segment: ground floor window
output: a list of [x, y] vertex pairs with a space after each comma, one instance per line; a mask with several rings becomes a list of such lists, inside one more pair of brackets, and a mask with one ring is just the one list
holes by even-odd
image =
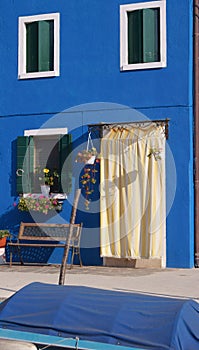
[[24, 136], [19, 136], [17, 139], [17, 190], [18, 194], [27, 193], [40, 193], [40, 186], [45, 184], [50, 186], [50, 192], [57, 193], [69, 193], [71, 189], [72, 173], [70, 157], [72, 139], [71, 134], [67, 134], [67, 128], [61, 129], [50, 129], [31, 130], [25, 131]]

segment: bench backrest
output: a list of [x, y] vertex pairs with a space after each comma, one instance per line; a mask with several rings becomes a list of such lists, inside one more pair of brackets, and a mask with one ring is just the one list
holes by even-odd
[[[18, 241], [23, 240], [38, 240], [45, 241], [43, 240], [50, 241], [67, 241], [71, 224], [59, 224], [37, 223], [23, 223], [23, 221], [20, 225], [19, 233], [18, 237]], [[72, 240], [71, 244], [75, 243], [75, 245], [80, 243], [79, 242], [82, 228], [82, 224], [73, 224], [72, 227]]]

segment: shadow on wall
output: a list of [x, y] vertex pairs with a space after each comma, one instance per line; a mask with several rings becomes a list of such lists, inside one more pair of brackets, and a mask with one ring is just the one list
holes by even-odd
[[13, 209], [9, 210], [2, 215], [0, 216], [1, 228], [2, 229], [7, 229], [9, 230], [11, 234], [13, 239], [17, 239], [20, 225], [21, 222], [35, 223], [33, 222], [46, 222], [50, 221], [55, 215], [53, 210], [52, 214], [50, 211], [47, 215], [40, 213], [35, 213], [33, 218], [30, 213], [25, 211], [20, 211], [16, 208], [18, 207], [13, 207]]
[[[44, 216], [44, 214], [40, 213], [36, 213], [33, 218], [29, 212], [21, 212], [15, 207], [2, 215], [1, 214], [0, 220], [2, 229], [9, 229], [12, 236], [11, 239], [14, 243], [17, 239], [20, 225], [21, 222], [30, 222], [28, 223], [37, 222], [45, 222], [50, 221], [54, 217], [54, 213], [50, 213]], [[43, 264], [49, 263], [49, 259], [51, 263], [61, 263], [61, 260], [63, 252], [61, 249], [55, 253], [55, 248], [38, 248], [24, 247], [19, 251], [23, 257], [24, 262], [32, 263]], [[13, 251], [13, 262], [20, 262], [19, 255], [17, 249]], [[8, 246], [6, 248], [6, 261], [8, 262], [10, 258], [10, 252]]]
[[17, 190], [16, 187], [16, 179], [17, 161], [17, 140], [12, 141], [12, 142], [11, 163], [12, 168], [11, 171], [11, 175], [9, 180], [11, 187], [11, 196], [15, 197], [16, 195]]
[[[45, 215], [41, 213], [35, 213], [32, 215], [28, 212], [18, 211], [17, 206], [8, 210], [0, 216], [1, 229], [9, 229], [14, 241], [17, 239], [20, 225], [21, 222], [53, 222], [57, 223], [66, 222], [70, 222], [70, 218], [71, 214], [74, 197], [75, 189], [81, 187], [80, 181], [83, 169], [83, 164], [79, 164], [75, 163], [75, 158], [77, 155], [78, 149], [85, 149], [87, 144], [88, 134], [86, 129], [79, 137], [80, 132], [79, 128], [74, 131], [73, 139], [74, 139], [71, 156], [73, 167], [73, 179], [74, 187], [72, 193], [69, 193], [68, 200], [64, 201], [63, 210], [59, 215], [49, 212], [49, 214]], [[83, 222], [83, 239], [81, 252], [84, 265], [102, 265], [102, 259], [100, 258], [99, 237], [100, 218], [99, 211], [99, 198], [100, 196], [98, 188], [99, 184], [99, 165], [98, 168], [96, 190], [92, 196], [92, 203], [88, 212], [85, 208], [85, 197], [82, 193], [78, 207], [76, 222]], [[16, 160], [17, 148], [17, 140], [12, 141], [12, 169], [10, 178], [11, 192], [11, 196], [16, 198], [16, 203], [18, 200], [16, 189], [16, 172], [17, 164]], [[97, 134], [94, 137], [95, 146], [99, 147], [99, 139]], [[94, 240], [94, 244], [90, 244], [92, 240]], [[58, 255], [60, 256], [60, 250]]]
[[[56, 249], [52, 248], [44, 249], [27, 247], [23, 247], [21, 251], [22, 256], [25, 263], [48, 264], [46, 263], [55, 264], [60, 264], [62, 257], [63, 253], [63, 249], [58, 248]], [[19, 212], [17, 208], [13, 208], [5, 213], [0, 218], [1, 224], [1, 228], [4, 229], [8, 228], [12, 236], [12, 241], [16, 241], [18, 234], [21, 221], [22, 222], [35, 222], [29, 212]], [[81, 250], [81, 255], [84, 267], [89, 265], [94, 266], [98, 266], [103, 264], [103, 260], [100, 256], [100, 247], [92, 247], [88, 248], [82, 247]], [[37, 222], [52, 221], [53, 218], [56, 218], [51, 214], [45, 215], [45, 221], [44, 218], [44, 214], [40, 213], [37, 213], [36, 223]], [[13, 251], [13, 262], [19, 262], [20, 260], [17, 251]], [[10, 252], [8, 246], [6, 248], [6, 261], [9, 262], [10, 256]], [[73, 263], [79, 265], [79, 260], [77, 255]], [[83, 217], [80, 219], [77, 214], [77, 221], [80, 222]], [[70, 263], [71, 255], [70, 251], [68, 263]]]
[[13, 209], [7, 211], [2, 215], [0, 216], [1, 228], [2, 229], [9, 229], [10, 232], [14, 239], [15, 238], [18, 236], [19, 227], [21, 222], [33, 222], [33, 220], [29, 212], [18, 212], [20, 211], [16, 208], [18, 207], [13, 207]]

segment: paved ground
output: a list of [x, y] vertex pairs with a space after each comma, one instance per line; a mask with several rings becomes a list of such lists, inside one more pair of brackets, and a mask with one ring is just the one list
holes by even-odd
[[[64, 285], [79, 285], [105, 289], [119, 290], [126, 292], [134, 292], [165, 296], [170, 297], [189, 298], [193, 298], [199, 301], [199, 269], [142, 269], [107, 267], [81, 267], [75, 266], [70, 270], [66, 270], [65, 281]], [[32, 282], [40, 282], [58, 284], [59, 279], [60, 267], [58, 266], [23, 266], [15, 265], [10, 268], [8, 265], [0, 265], [0, 301], [10, 296], [24, 286]]]

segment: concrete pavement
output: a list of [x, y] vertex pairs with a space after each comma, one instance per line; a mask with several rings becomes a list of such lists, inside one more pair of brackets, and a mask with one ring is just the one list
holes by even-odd
[[[192, 298], [199, 301], [199, 269], [149, 269], [106, 267], [83, 267], [75, 266], [70, 270], [66, 269], [65, 281], [65, 285], [78, 285], [104, 289], [109, 289], [118, 291], [144, 293], [161, 296], [183, 298]], [[39, 282], [57, 284], [59, 280], [60, 266], [49, 265], [47, 266], [23, 266], [15, 265], [10, 268], [8, 265], [0, 265], [0, 300], [7, 298], [24, 286], [33, 282]]]

